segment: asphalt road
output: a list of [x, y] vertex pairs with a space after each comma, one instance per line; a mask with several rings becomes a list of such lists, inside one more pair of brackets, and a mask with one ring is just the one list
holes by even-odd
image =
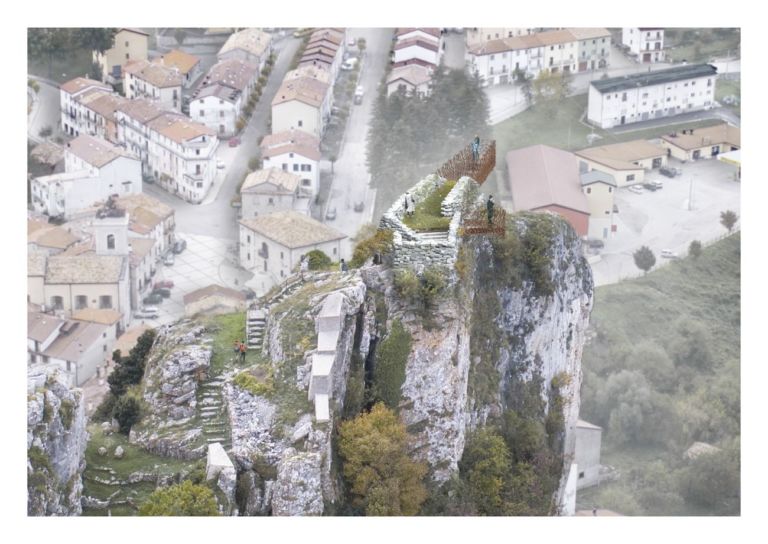
[[[337, 215], [335, 220], [326, 220], [327, 224], [351, 237], [355, 235], [363, 224], [370, 221], [375, 198], [369, 187], [370, 174], [366, 165], [366, 152], [365, 148], [369, 122], [378, 86], [382, 79], [389, 59], [389, 50], [393, 29], [350, 29], [349, 33], [356, 38], [362, 37], [366, 38], [366, 51], [358, 84], [363, 86], [365, 93], [362, 104], [350, 106], [350, 116], [347, 123], [343, 146], [334, 167], [334, 174], [326, 209], [336, 209]], [[341, 249], [342, 258], [350, 258], [352, 247], [350, 240], [345, 240]], [[354, 204], [361, 201], [365, 202], [365, 211], [356, 213], [353, 208]]]
[[236, 241], [238, 236], [237, 221], [238, 209], [231, 206], [231, 199], [235, 196], [238, 185], [247, 171], [249, 160], [258, 153], [258, 141], [263, 135], [268, 134], [267, 123], [271, 110], [271, 102], [281, 83], [293, 57], [300, 44], [300, 40], [292, 37], [285, 37], [273, 46], [278, 58], [248, 125], [240, 137], [241, 144], [234, 148], [229, 147], [227, 141], [221, 141], [216, 157], [227, 165], [223, 172], [219, 174], [209, 195], [202, 204], [196, 205], [184, 202], [151, 185], [144, 184], [144, 191], [175, 208], [177, 229], [182, 235], [186, 233]]

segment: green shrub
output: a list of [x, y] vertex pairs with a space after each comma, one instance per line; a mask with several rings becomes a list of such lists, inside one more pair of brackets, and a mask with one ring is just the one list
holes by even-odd
[[141, 419], [141, 404], [139, 400], [135, 395], [129, 394], [125, 394], [118, 398], [113, 409], [113, 416], [117, 421], [119, 425], [119, 432], [125, 435], [129, 434], [131, 427]]
[[332, 265], [332, 261], [322, 250], [314, 249], [307, 253], [308, 262], [308, 266], [309, 270], [321, 270], [326, 269]]
[[92, 416], [93, 420], [98, 422], [111, 421], [114, 408], [117, 398], [112, 393], [108, 391]]
[[74, 403], [71, 401], [65, 399], [61, 401], [59, 413], [60, 418], [65, 429], [69, 430], [73, 422], [74, 416]]
[[239, 117], [236, 123], [236, 128], [237, 132], [238, 132], [242, 131], [246, 124], [246, 120], [242, 117]]
[[213, 491], [206, 486], [193, 484], [190, 480], [186, 480], [180, 484], [158, 489], [152, 493], [139, 509], [139, 515], [144, 516], [215, 516], [219, 515], [217, 503]]
[[266, 375], [264, 381], [260, 380], [249, 371], [243, 371], [237, 375], [233, 381], [234, 384], [244, 390], [249, 392], [254, 395], [261, 396], [266, 396], [272, 394], [274, 391], [274, 383], [271, 373]]
[[405, 380], [405, 370], [408, 356], [411, 349], [412, 337], [405, 329], [400, 320], [395, 320], [392, 324], [391, 330], [387, 336], [381, 343], [377, 350], [373, 376], [373, 384], [377, 397], [392, 409], [397, 409], [401, 396], [401, 387]]
[[[261, 168], [262, 163], [261, 160], [260, 156], [257, 155], [250, 158], [248, 163], [248, 167], [250, 171], [255, 171]], [[244, 183], [244, 178], [240, 185], [240, 189], [242, 186], [243, 181]]]
[[381, 229], [376, 231], [374, 235], [367, 238], [359, 242], [356, 246], [350, 264], [353, 267], [357, 268], [361, 266], [376, 253], [383, 255], [390, 253], [393, 248], [393, 231], [390, 229]]
[[401, 299], [411, 304], [418, 302], [420, 291], [420, 280], [412, 269], [402, 269], [396, 271], [394, 277], [394, 285]]
[[445, 288], [447, 284], [444, 272], [440, 268], [434, 267], [430, 267], [425, 270], [422, 275], [420, 287], [420, 292], [425, 311], [430, 311], [437, 300]]

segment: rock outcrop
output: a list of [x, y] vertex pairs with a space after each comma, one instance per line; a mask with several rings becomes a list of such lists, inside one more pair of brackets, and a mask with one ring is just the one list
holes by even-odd
[[38, 516], [53, 515], [81, 515], [82, 473], [85, 467], [84, 457], [87, 439], [86, 422], [82, 390], [70, 389], [64, 377], [60, 377], [56, 370], [30, 370], [28, 376], [27, 468], [28, 486], [28, 515]]

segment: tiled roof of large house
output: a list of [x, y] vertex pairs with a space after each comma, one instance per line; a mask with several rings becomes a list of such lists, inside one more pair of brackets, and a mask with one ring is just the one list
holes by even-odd
[[285, 131], [275, 134], [266, 135], [261, 142], [261, 153], [263, 157], [271, 157], [292, 152], [315, 161], [320, 160], [319, 139], [313, 135], [300, 130], [297, 131]]
[[28, 250], [27, 261], [27, 276], [44, 276], [45, 274], [47, 258], [47, 253], [40, 251]]
[[202, 136], [215, 136], [216, 132], [212, 129], [202, 124], [191, 120], [185, 116], [175, 113], [167, 112], [147, 123], [147, 124], [153, 130], [177, 143], [183, 144], [189, 140]]
[[315, 79], [304, 77], [283, 81], [272, 102], [272, 106], [293, 100], [298, 100], [313, 106], [318, 107], [322, 104], [329, 86]]
[[291, 249], [304, 247], [347, 238], [346, 235], [303, 214], [293, 211], [281, 211], [262, 215], [252, 218], [240, 220], [241, 225], [283, 246]]
[[109, 120], [115, 120], [115, 113], [121, 105], [125, 104], [129, 100], [113, 93], [101, 92], [86, 103], [84, 103], [88, 108]]
[[28, 220], [28, 243], [32, 243], [41, 247], [56, 249], [65, 249], [78, 241], [78, 237], [69, 232], [65, 228], [44, 223], [42, 227], [36, 228], [35, 223], [41, 223]]
[[441, 33], [439, 28], [434, 28], [421, 27], [417, 28], [398, 28], [396, 31], [396, 35], [398, 38], [403, 35], [411, 33], [411, 32], [420, 31], [426, 34], [439, 38]]
[[576, 155], [604, 165], [614, 169], [625, 170], [635, 170], [642, 167], [636, 164], [635, 161], [664, 156], [668, 153], [663, 147], [656, 145], [645, 140], [635, 140], [632, 141], [593, 147], [580, 150], [575, 152]]
[[339, 28], [317, 28], [311, 35], [309, 41], [310, 42], [316, 41], [320, 39], [325, 39], [333, 42], [338, 45], [342, 43], [344, 35], [344, 30]]
[[247, 28], [232, 34], [227, 40], [220, 50], [218, 54], [221, 55], [233, 50], [240, 49], [257, 56], [261, 56], [267, 49], [271, 41], [271, 35], [257, 28]]
[[398, 50], [412, 46], [416, 46], [436, 52], [438, 51], [438, 45], [432, 42], [426, 40], [422, 38], [411, 38], [407, 39], [398, 41], [394, 47], [395, 50]]
[[310, 66], [315, 66], [320, 67], [326, 69], [330, 69], [333, 62], [333, 58], [321, 53], [313, 54], [312, 55], [304, 56], [300, 59], [299, 67]]
[[104, 325], [111, 325], [118, 322], [122, 316], [117, 310], [111, 309], [89, 308], [82, 309], [73, 311], [72, 318], [81, 321], [96, 323]]
[[203, 87], [219, 83], [240, 91], [244, 91], [251, 82], [258, 76], [259, 70], [258, 66], [238, 59], [227, 59], [218, 62], [212, 66], [199, 87]]
[[337, 49], [330, 48], [321, 44], [318, 44], [311, 47], [308, 46], [303, 53], [302, 58], [306, 58], [315, 55], [323, 55], [331, 59], [335, 57]]
[[530, 49], [555, 45], [583, 40], [610, 37], [610, 32], [604, 28], [567, 28], [569, 29], [552, 30], [519, 36], [494, 39], [470, 48], [469, 53], [475, 55], [483, 55], [494, 54], [507, 51]]
[[335, 53], [340, 47], [340, 43], [327, 38], [328, 37], [319, 37], [309, 41], [306, 46], [305, 51], [317, 47], [324, 47], [331, 50]]
[[328, 70], [321, 66], [304, 64], [304, 65], [299, 67], [286, 73], [283, 81], [306, 77], [320, 81], [327, 84], [330, 83], [331, 76]]
[[156, 241], [152, 238], [135, 237], [131, 236], [127, 238], [131, 251], [130, 256], [132, 265], [138, 265], [150, 252]]
[[588, 214], [589, 210], [585, 196], [582, 191], [578, 171], [577, 160], [572, 153], [544, 145], [533, 145], [525, 148], [509, 151], [506, 156], [509, 178], [515, 211], [534, 210], [553, 205], [559, 206]]
[[69, 320], [62, 327], [61, 332], [68, 331], [64, 334], [60, 334], [42, 354], [46, 356], [69, 361], [78, 361], [82, 356], [95, 342], [101, 338], [107, 328], [105, 325], [89, 322]]
[[694, 64], [692, 65], [683, 65], [656, 71], [639, 73], [599, 80], [593, 80], [590, 85], [602, 94], [620, 91], [653, 85], [659, 85], [677, 81], [703, 77], [717, 76], [717, 68], [709, 64]]
[[221, 296], [231, 298], [243, 302], [247, 299], [245, 294], [233, 289], [228, 288], [215, 284], [211, 284], [206, 287], [193, 291], [184, 295], [183, 300], [184, 304], [187, 305], [211, 296]]
[[120, 157], [132, 158], [138, 160], [120, 147], [114, 145], [102, 139], [98, 139], [86, 134], [82, 134], [71, 141], [67, 145], [67, 152], [71, 153], [85, 162], [97, 168], [100, 168]]
[[174, 210], [169, 206], [150, 196], [143, 193], [134, 194], [119, 196], [116, 202], [116, 206], [129, 212], [129, 229], [140, 234], [148, 234], [158, 225], [173, 214]]
[[28, 312], [28, 317], [27, 338], [34, 340], [38, 342], [42, 342], [49, 338], [55, 330], [65, 323], [65, 320], [58, 318], [54, 316], [39, 312]]
[[160, 88], [177, 87], [182, 85], [182, 77], [179, 71], [173, 69], [173, 68], [145, 60], [136, 60], [127, 62], [123, 67], [123, 71], [156, 87]]
[[260, 187], [266, 184], [271, 184], [288, 193], [293, 193], [297, 188], [301, 178], [294, 174], [278, 168], [271, 167], [253, 172], [247, 176], [241, 188], [241, 192], [259, 192]]
[[415, 86], [421, 85], [430, 81], [431, 77], [430, 71], [427, 67], [417, 64], [409, 64], [411, 65], [401, 66], [392, 69], [386, 83], [390, 84], [398, 80], [402, 80]]
[[31, 156], [40, 163], [53, 166], [63, 159], [64, 155], [64, 148], [61, 146], [53, 142], [44, 142], [32, 148]]
[[75, 94], [90, 87], [100, 88], [109, 91], [114, 91], [109, 85], [96, 80], [81, 77], [77, 77], [60, 85], [60, 89], [70, 94]]
[[727, 123], [723, 123], [715, 126], [701, 128], [691, 129], [689, 134], [683, 134], [678, 131], [675, 136], [669, 134], [662, 136], [662, 139], [676, 146], [686, 150], [697, 149], [705, 146], [723, 144], [727, 144], [737, 147], [741, 147], [740, 140], [740, 128]]
[[200, 58], [185, 52], [177, 49], [174, 49], [169, 52], [162, 55], [159, 59], [154, 60], [167, 67], [177, 68], [181, 74], [186, 75], [200, 62]]
[[155, 103], [145, 99], [138, 99], [134, 100], [128, 100], [124, 103], [118, 106], [117, 111], [122, 112], [141, 123], [144, 124], [152, 120], [164, 113]]
[[228, 86], [226, 86], [220, 83], [215, 83], [202, 87], [203, 86], [197, 88], [192, 95], [193, 99], [203, 99], [212, 96], [217, 98], [234, 104], [243, 93]]
[[82, 284], [117, 283], [123, 274], [125, 266], [123, 256], [107, 255], [89, 255], [76, 256], [62, 255], [49, 256], [45, 280], [46, 284]]

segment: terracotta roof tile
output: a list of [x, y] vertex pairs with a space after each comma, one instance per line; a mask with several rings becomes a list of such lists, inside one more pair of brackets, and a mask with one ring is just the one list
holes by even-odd
[[49, 284], [79, 284], [102, 283], [115, 283], [119, 281], [124, 271], [124, 257], [111, 255], [81, 255], [77, 256], [61, 255], [55, 255], [48, 258], [48, 264], [45, 278], [45, 282]]
[[185, 52], [177, 49], [174, 49], [158, 58], [154, 60], [167, 67], [174, 67], [178, 69], [181, 74], [187, 75], [200, 62], [200, 58]]
[[261, 215], [255, 218], [241, 220], [240, 224], [251, 230], [288, 248], [299, 248], [347, 238], [346, 235], [303, 214], [293, 211], [282, 211], [269, 214]]
[[300, 182], [300, 177], [292, 173], [284, 171], [281, 169], [272, 167], [252, 172], [247, 176], [241, 188], [241, 192], [258, 192], [262, 185], [269, 184], [274, 185], [285, 192], [291, 193], [295, 191]]

